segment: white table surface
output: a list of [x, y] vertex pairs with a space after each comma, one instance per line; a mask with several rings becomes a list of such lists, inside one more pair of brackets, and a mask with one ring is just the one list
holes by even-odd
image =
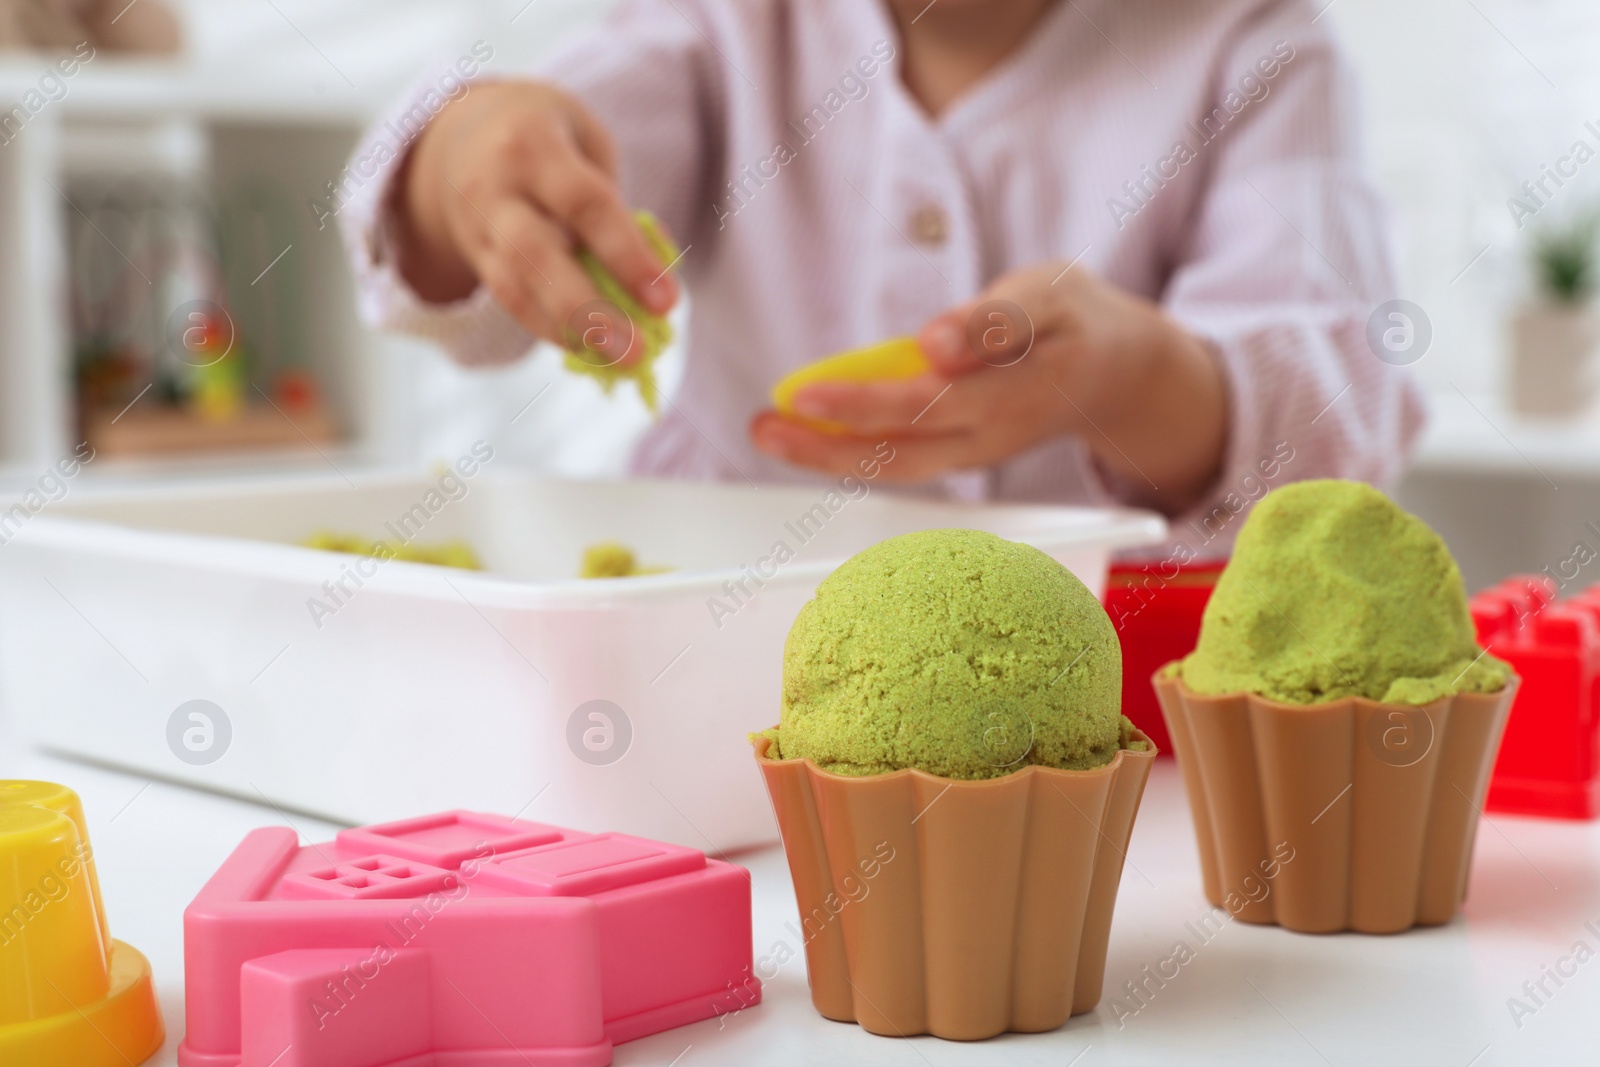
[[[1203, 945], [1184, 929], [1206, 912], [1185, 797], [1173, 761], [1161, 760], [1152, 776], [1133, 835], [1109, 948], [1105, 996], [1099, 1008], [1046, 1035], [1014, 1035], [974, 1044], [883, 1038], [819, 1017], [810, 1006], [802, 955], [766, 984], [764, 1004], [726, 1020], [697, 1024], [617, 1047], [617, 1065], [872, 1064], [930, 1067], [995, 1064], [1094, 1067], [1101, 1064], [1468, 1065], [1595, 1063], [1600, 1057], [1600, 955], [1583, 964], [1533, 1013], [1514, 1023], [1507, 1001], [1582, 940], [1600, 954], [1600, 898], [1600, 825], [1493, 816], [1481, 827], [1465, 914], [1449, 925], [1392, 936], [1311, 936], [1231, 922]], [[286, 822], [274, 809], [35, 752], [0, 733], [0, 777], [44, 778], [74, 787], [85, 803], [113, 935], [143, 950], [153, 964], [169, 1036], [153, 1065], [172, 1065], [183, 1028], [181, 914], [186, 903], [249, 829]], [[768, 952], [798, 915], [780, 849], [769, 848], [733, 857], [753, 872], [756, 956]], [[1195, 954], [1138, 1014], [1117, 1023], [1108, 999], [1145, 966], [1168, 956], [1181, 938]], [[295, 829], [320, 841], [338, 830], [334, 825], [294, 816]]]

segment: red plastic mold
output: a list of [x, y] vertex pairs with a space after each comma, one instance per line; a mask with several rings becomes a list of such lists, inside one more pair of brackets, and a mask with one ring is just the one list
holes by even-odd
[[459, 811], [340, 832], [334, 842], [301, 847], [291, 828], [266, 828], [248, 835], [185, 911], [187, 1034], [177, 1054], [182, 1067], [600, 1067], [612, 1062], [612, 1045], [750, 1006], [760, 1000], [760, 982], [753, 977], [749, 873], [690, 849], [617, 834], [588, 834], [490, 815]]
[[1470, 602], [1480, 644], [1509, 663], [1523, 680], [1512, 707], [1484, 806], [1491, 811], [1584, 819], [1600, 815], [1600, 735], [1597, 731], [1597, 712], [1600, 708], [1600, 584], [1569, 598], [1555, 602], [1549, 578], [1542, 576], [1514, 576], [1474, 596]]
[[1149, 737], [1163, 756], [1174, 751], [1150, 678], [1159, 668], [1193, 651], [1198, 638], [1203, 611], [1225, 563], [1220, 561], [1179, 566], [1171, 560], [1161, 563], [1112, 565], [1103, 602], [1120, 638], [1123, 663], [1122, 713]]

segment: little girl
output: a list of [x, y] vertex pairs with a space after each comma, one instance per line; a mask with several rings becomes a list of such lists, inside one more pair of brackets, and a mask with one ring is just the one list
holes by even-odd
[[[834, 479], [873, 458], [876, 476], [968, 499], [1152, 506], [1208, 532], [1229, 526], [1264, 477], [1393, 480], [1422, 421], [1415, 385], [1367, 346], [1367, 318], [1395, 294], [1380, 202], [1359, 164], [1348, 72], [1311, 2], [1283, 0], [633, 0], [525, 75], [483, 67], [466, 93], [442, 108], [395, 166], [343, 212], [371, 321], [431, 337], [464, 364], [519, 359], [538, 338], [562, 343], [573, 312], [598, 296], [574, 256], [586, 247], [652, 312], [672, 308], [683, 286], [693, 293], [683, 385], [633, 456], [636, 474], [762, 482]], [[814, 385], [796, 397], [799, 414], [844, 424], [848, 433], [825, 433], [768, 409], [769, 388], [787, 372], [829, 353], [913, 333], [935, 370], [910, 381]], [[683, 251], [670, 272], [631, 219], [638, 207], [655, 213]]]

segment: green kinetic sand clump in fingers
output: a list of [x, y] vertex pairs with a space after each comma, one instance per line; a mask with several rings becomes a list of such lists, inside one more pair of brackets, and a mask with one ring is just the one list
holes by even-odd
[[[608, 395], [620, 380], [633, 380], [641, 398], [652, 413], [658, 411], [658, 393], [654, 365], [660, 354], [673, 341], [673, 330], [666, 317], [648, 312], [599, 260], [586, 248], [577, 253], [578, 260], [602, 298], [622, 312], [638, 335], [640, 354], [635, 361], [625, 366], [615, 363], [616, 351], [605, 352], [586, 346], [580, 331], [569, 337], [565, 363], [568, 369], [597, 379]], [[672, 264], [680, 252], [666, 236], [652, 213], [640, 211], [635, 218], [647, 241], [664, 264]], [[629, 329], [627, 323], [596, 322], [601, 326], [614, 329]]]

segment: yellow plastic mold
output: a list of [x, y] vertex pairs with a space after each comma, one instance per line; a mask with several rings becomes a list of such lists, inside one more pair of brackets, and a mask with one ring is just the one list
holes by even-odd
[[72, 790], [49, 782], [0, 780], [0, 1065], [70, 1064], [74, 1067], [126, 1067], [149, 1058], [162, 1044], [164, 1033], [147, 960], [136, 949], [110, 938], [80, 800]]
[[778, 412], [821, 432], [839, 434], [847, 432], [847, 427], [832, 420], [809, 418], [796, 414], [793, 404], [796, 394], [803, 388], [824, 382], [866, 382], [911, 379], [929, 371], [931, 367], [915, 338], [902, 337], [827, 357], [792, 372], [773, 387], [771, 399]]

